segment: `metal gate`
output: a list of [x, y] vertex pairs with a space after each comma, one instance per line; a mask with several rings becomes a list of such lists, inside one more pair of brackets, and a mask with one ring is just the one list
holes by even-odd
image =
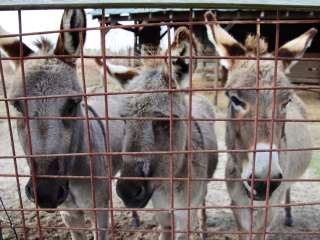
[[[305, 26], [318, 28], [320, 21], [319, 2], [310, 0], [305, 2], [295, 1], [267, 1], [263, 3], [254, 1], [162, 1], [155, 2], [143, 1], [4, 1], [0, 3], [0, 11], [12, 10], [17, 12], [19, 33], [0, 34], [0, 48], [2, 40], [18, 36], [19, 42], [14, 57], [1, 54], [0, 63], [1, 85], [0, 133], [0, 168], [0, 239], [63, 239], [70, 238], [69, 231], [76, 230], [85, 233], [87, 237], [94, 235], [98, 236], [100, 230], [106, 230], [110, 239], [155, 239], [162, 233], [171, 233], [170, 239], [174, 239], [180, 234], [186, 234], [186, 238], [199, 237], [210, 239], [236, 239], [242, 236], [252, 240], [256, 233], [263, 239], [313, 239], [320, 239], [320, 160], [318, 139], [320, 116], [317, 107], [319, 100], [319, 51], [320, 45], [319, 36], [315, 37], [310, 49], [303, 58], [289, 55], [279, 56], [279, 48], [288, 40], [286, 36], [292, 31], [297, 38]], [[42, 59], [55, 59], [54, 55], [23, 55], [26, 49], [22, 42], [23, 37], [34, 35], [40, 35], [69, 32], [79, 34], [80, 50], [77, 55], [60, 54], [59, 58], [66, 59], [78, 58], [79, 79], [84, 93], [59, 94], [40, 96], [27, 96], [25, 63]], [[18, 120], [25, 122], [28, 141], [31, 142], [30, 121], [84, 121], [85, 134], [91, 137], [92, 131], [90, 121], [102, 123], [105, 143], [103, 151], [95, 152], [90, 137], [87, 146], [88, 152], [78, 152], [33, 154], [31, 147], [25, 152], [21, 149], [16, 130]], [[210, 40], [200, 39], [202, 46], [212, 49], [207, 53], [195, 54], [190, 46], [188, 56], [172, 55], [171, 47], [175, 32], [180, 26], [184, 26], [191, 32], [202, 27], [209, 23], [220, 24], [236, 38], [249, 33], [240, 26], [251, 26], [258, 37], [263, 35], [263, 26], [268, 26], [272, 31], [266, 40], [272, 42], [274, 55], [259, 55], [260, 41], [257, 42], [258, 55], [231, 56], [218, 56], [213, 45], [203, 46]], [[227, 182], [244, 182], [248, 179], [225, 177], [224, 172], [228, 154], [236, 153], [256, 156], [264, 152], [268, 153], [268, 175], [263, 180], [250, 176], [249, 187], [264, 180], [266, 184], [266, 199], [258, 205], [252, 193], [248, 195], [249, 205], [238, 205], [230, 204], [230, 199], [225, 186]], [[165, 150], [135, 151], [111, 151], [110, 121], [129, 122], [165, 121], [169, 123], [168, 137], [169, 149]], [[37, 197], [37, 183], [40, 179], [59, 180], [63, 179], [72, 180], [76, 179], [90, 183], [91, 193], [91, 207], [80, 207], [40, 208], [36, 196], [33, 204], [27, 199], [24, 190], [28, 177], [32, 183], [34, 193]], [[111, 71], [108, 66], [115, 59], [124, 61], [141, 60], [143, 64], [158, 60], [162, 66], [168, 66], [168, 89], [120, 90], [110, 86]], [[22, 11], [32, 10], [67, 9], [85, 9], [100, 21], [100, 27], [90, 27], [25, 33], [22, 28]], [[119, 201], [113, 188], [118, 180], [136, 182], [157, 181], [159, 185], [169, 183], [170, 195], [168, 208], [156, 208], [149, 205], [145, 208], [126, 207]], [[112, 44], [104, 38], [112, 29], [127, 29], [135, 33], [149, 29], [166, 29], [165, 33], [156, 37], [164, 37], [168, 50], [165, 55], [156, 50], [144, 55], [134, 53], [127, 55], [112, 54]], [[260, 85], [260, 75], [256, 74], [256, 85], [230, 88], [214, 82], [218, 81], [221, 68], [219, 60], [242, 60], [255, 61], [258, 73], [264, 61], [273, 61], [275, 77], [271, 86]], [[113, 96], [124, 96], [167, 93], [169, 105], [169, 116], [109, 116], [108, 99]], [[253, 91], [259, 100], [259, 94], [264, 91], [272, 91], [272, 117], [261, 118], [257, 115], [241, 118], [227, 116], [227, 110], [231, 103], [225, 96], [225, 91], [240, 90]], [[168, 156], [169, 162], [167, 172], [169, 176], [115, 176], [111, 169], [112, 164], [111, 159], [120, 156], [152, 156]], [[10, 104], [20, 100], [27, 106], [29, 101], [43, 101], [81, 96], [84, 110], [83, 116], [29, 116], [27, 107], [25, 115], [19, 115]], [[271, 177], [273, 153], [292, 152], [299, 154], [308, 151], [313, 151], [313, 156], [306, 174], [299, 178], [286, 178], [275, 180]], [[72, 157], [88, 157], [89, 175], [31, 174], [24, 159], [28, 159], [31, 169], [35, 170], [34, 159], [67, 158]], [[281, 147], [273, 148], [274, 130], [278, 124], [295, 123], [304, 122], [311, 128], [312, 146], [289, 148]], [[297, 92], [307, 106], [306, 119], [290, 118], [280, 119], [276, 117], [276, 93], [284, 89]], [[247, 121], [254, 124], [254, 148], [226, 147], [225, 140], [226, 123], [238, 123], [241, 128]], [[193, 122], [210, 122], [215, 124], [216, 134], [218, 141], [218, 149], [193, 149]], [[279, 61], [295, 61], [300, 61], [294, 71], [299, 78], [300, 71], [310, 72], [312, 77], [302, 76], [309, 81], [289, 86], [277, 86], [277, 77]], [[214, 177], [192, 177], [193, 155], [219, 153], [219, 164]], [[192, 117], [192, 101], [200, 93], [211, 100], [214, 93], [219, 99], [215, 118]], [[288, 203], [269, 204], [270, 187], [273, 182], [288, 183], [294, 182], [292, 201]], [[87, 223], [80, 227], [65, 226], [58, 215], [59, 211], [74, 212], [80, 210], [93, 215], [92, 225]], [[172, 65], [167, 63], [178, 61], [188, 62], [188, 87], [173, 87]], [[272, 229], [268, 227], [268, 212], [270, 208], [287, 209], [291, 206], [293, 210], [293, 227], [283, 226], [284, 217], [280, 214]], [[192, 198], [191, 184], [197, 181], [208, 182], [208, 191], [205, 206], [191, 206]], [[173, 148], [173, 128], [176, 121], [186, 122], [187, 128], [187, 148], [178, 150]], [[96, 59], [100, 64], [94, 65], [102, 74], [98, 88], [103, 91], [96, 91], [88, 87], [87, 63]], [[96, 47], [102, 53], [88, 54], [83, 49], [85, 31], [88, 35], [91, 31], [100, 31], [100, 38]], [[175, 207], [174, 197], [176, 193], [173, 186], [175, 182], [187, 182], [187, 207]], [[261, 122], [269, 122], [272, 132], [267, 142], [268, 149], [256, 149], [258, 138], [258, 127]], [[172, 100], [177, 93], [186, 95], [187, 114], [185, 118], [178, 117], [173, 113]], [[101, 208], [97, 206], [96, 181], [104, 181], [109, 195], [109, 206]], [[237, 224], [232, 212], [232, 210], [248, 209], [250, 213], [247, 232], [237, 228]], [[206, 210], [207, 229], [193, 228], [194, 222], [191, 218], [192, 210]], [[187, 160], [185, 167], [187, 174], [182, 176], [174, 175], [174, 160], [176, 155], [185, 155]], [[105, 115], [99, 115], [90, 109], [88, 102], [94, 96], [99, 96], [105, 103]], [[168, 212], [170, 216], [169, 228], [163, 229], [157, 228], [157, 222], [152, 215], [158, 212]], [[105, 176], [94, 174], [95, 157], [104, 156], [108, 163]], [[204, 68], [214, 72], [211, 83], [206, 83], [206, 72], [197, 73], [192, 70], [194, 61], [207, 63]], [[17, 79], [12, 79], [11, 74], [20, 75], [24, 96], [13, 97], [9, 92]], [[175, 219], [180, 211], [187, 211], [187, 230], [177, 230]], [[264, 209], [263, 226], [257, 233], [254, 229], [254, 215], [257, 209]], [[109, 212], [109, 224], [107, 229], [99, 228], [97, 222], [97, 212]], [[140, 226], [131, 226], [131, 211], [138, 211]], [[215, 11], [218, 20], [205, 21], [204, 13], [209, 10]], [[16, 61], [20, 67], [14, 72], [7, 71], [5, 66], [10, 61]], [[136, 70], [138, 75], [145, 69], [140, 65], [126, 68]], [[252, 107], [259, 113], [260, 104], [258, 99]], [[117, 21], [132, 21], [125, 26]], [[297, 138], [302, 134], [296, 129]], [[255, 160], [253, 160], [253, 174], [255, 170]], [[188, 42], [193, 42], [190, 34]], [[122, 11], [130, 14], [121, 15]]]

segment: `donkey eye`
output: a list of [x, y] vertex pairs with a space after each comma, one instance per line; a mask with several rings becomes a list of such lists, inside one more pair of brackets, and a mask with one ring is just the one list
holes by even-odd
[[291, 98], [288, 99], [282, 103], [281, 103], [280, 107], [281, 111], [284, 111], [286, 108], [289, 102], [291, 102]]
[[14, 108], [15, 108], [18, 112], [23, 113], [23, 109], [24, 111], [23, 106], [23, 105], [21, 101], [19, 100], [15, 100], [13, 103]]
[[237, 97], [233, 95], [230, 97], [230, 99], [231, 101], [234, 106], [239, 107], [243, 107], [241, 108], [245, 109], [246, 105], [247, 104], [242, 101]]
[[62, 115], [65, 116], [75, 116], [76, 112], [76, 110], [78, 106], [81, 101], [81, 99], [68, 99], [63, 109], [63, 111]]
[[187, 48], [189, 46], [185, 46], [185, 44], [181, 50], [180, 55], [180, 56], [184, 56], [186, 54]]
[[166, 120], [161, 120], [157, 121], [153, 121], [153, 126], [154, 130], [169, 131], [170, 127], [170, 122]]

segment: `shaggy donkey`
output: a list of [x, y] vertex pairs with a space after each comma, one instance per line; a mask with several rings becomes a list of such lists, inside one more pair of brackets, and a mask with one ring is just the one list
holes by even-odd
[[[145, 93], [143, 94], [131, 94], [121, 101], [121, 116], [130, 117], [151, 117], [164, 118], [164, 120], [149, 120], [139, 121], [127, 120], [125, 124], [125, 133], [122, 152], [168, 151], [170, 147], [169, 135], [170, 131], [170, 98], [168, 93]], [[139, 69], [119, 67], [113, 65], [107, 66], [108, 73], [119, 82], [126, 91], [136, 91], [168, 89], [169, 85], [169, 64], [159, 61], [144, 62], [145, 66]], [[167, 181], [145, 180], [119, 180], [116, 185], [116, 191], [127, 207], [144, 208], [151, 198], [154, 208], [170, 208], [170, 185]], [[123, 164], [121, 168], [121, 177], [169, 177], [170, 161], [169, 155], [149, 154], [151, 155], [123, 155]], [[178, 56], [172, 60], [172, 86], [177, 88], [188, 83], [189, 61], [181, 56], [189, 56], [190, 42], [189, 44], [190, 33], [187, 28], [181, 27], [176, 32], [172, 47], [172, 56]], [[192, 121], [192, 150], [217, 150], [217, 143], [213, 123], [204, 121]], [[212, 177], [218, 161], [217, 153], [193, 153], [191, 160], [191, 170], [190, 175], [195, 178]], [[186, 150], [188, 130], [186, 121], [174, 120], [172, 124], [172, 151]], [[199, 96], [193, 96], [192, 107], [192, 118], [214, 118], [214, 111], [208, 101]], [[207, 181], [191, 181], [191, 207], [199, 207], [204, 204], [207, 191]], [[173, 183], [174, 206], [178, 208], [188, 207], [188, 182], [180, 180]], [[174, 118], [186, 118], [188, 114], [188, 97], [183, 93], [174, 93], [172, 97], [172, 114]], [[176, 234], [175, 239], [185, 239], [188, 223], [188, 214], [186, 210], [174, 210], [175, 230], [180, 232]], [[173, 154], [173, 177], [188, 177], [188, 154]], [[157, 212], [156, 217], [161, 229], [167, 231], [160, 234], [160, 239], [173, 239], [170, 232], [171, 220], [169, 212]], [[193, 56], [199, 52], [199, 44], [191, 34]], [[195, 209], [191, 213], [192, 219], [192, 229], [197, 225], [193, 223], [197, 215]], [[205, 223], [203, 218], [200, 227], [205, 228]], [[192, 64], [193, 71], [196, 66], [196, 60]]]
[[[26, 94], [29, 97], [70, 94], [79, 94], [83, 93], [77, 77], [75, 58], [62, 58], [58, 55], [80, 55], [80, 34], [76, 32], [65, 32], [60, 34], [55, 48], [52, 52], [50, 43], [43, 40], [36, 45], [40, 48], [38, 52], [34, 52], [27, 46], [23, 44], [23, 56], [54, 56], [56, 58], [31, 60], [24, 61], [24, 65], [26, 84]], [[77, 153], [88, 153], [89, 135], [86, 129], [86, 122], [82, 120], [61, 119], [57, 120], [30, 119], [29, 123], [31, 136], [31, 143], [28, 139], [27, 121], [20, 118], [17, 122], [17, 129], [20, 141], [26, 154], [31, 154], [30, 149], [33, 155]], [[69, 179], [37, 178], [35, 187], [30, 179], [25, 188], [27, 197], [32, 201], [36, 201], [41, 208], [53, 209], [59, 206], [63, 208], [93, 208], [90, 180]], [[84, 117], [86, 111], [81, 103], [82, 96], [66, 97], [28, 100], [26, 106], [24, 101], [20, 99], [14, 100], [12, 103], [21, 116], [26, 116], [27, 108], [29, 117]], [[34, 157], [28, 160], [31, 174], [35, 175], [84, 176], [90, 176], [90, 160], [88, 156], [49, 157]], [[89, 122], [90, 139], [93, 152], [105, 152], [105, 137], [104, 126], [101, 121], [95, 120]], [[61, 23], [61, 29], [66, 30], [73, 28], [86, 28], [86, 18], [84, 10], [65, 10]], [[96, 196], [95, 200], [97, 208], [108, 208], [108, 180], [92, 180]], [[61, 215], [67, 227], [85, 227], [84, 211], [61, 211]], [[19, 57], [19, 38], [0, 38], [0, 47], [8, 55], [12, 57]], [[123, 128], [123, 122], [110, 121], [111, 150], [121, 151], [121, 136], [117, 132]], [[93, 156], [91, 162], [94, 176], [107, 176], [108, 165], [104, 156]], [[18, 98], [24, 96], [23, 84], [18, 70], [17, 78], [12, 87], [11, 98]], [[104, 104], [97, 97], [93, 100], [96, 107], [89, 106], [88, 111], [89, 117], [95, 117], [99, 114], [104, 116]], [[108, 226], [108, 211], [97, 211], [97, 227], [101, 229]], [[72, 239], [87, 239], [83, 231], [71, 230]], [[121, 164], [121, 158], [116, 156], [113, 160], [113, 174], [117, 171]], [[107, 239], [107, 231], [102, 229], [95, 235], [95, 239]], [[116, 102], [110, 100], [110, 115], [117, 116], [114, 106]], [[1, 27], [0, 34], [8, 34]], [[15, 66], [20, 68], [19, 62], [14, 62]], [[93, 214], [90, 212], [91, 221], [94, 222]], [[85, 32], [83, 32], [83, 42], [85, 38]], [[37, 189], [35, 194], [33, 188]]]
[[[257, 125], [257, 143], [254, 147], [255, 121], [230, 122], [226, 123], [226, 147], [231, 150], [240, 149], [258, 149], [257, 153], [237, 153], [233, 152], [229, 154], [226, 169], [226, 178], [242, 178], [243, 182], [227, 181], [227, 187], [231, 200], [231, 204], [237, 206], [250, 206], [250, 195], [255, 200], [253, 206], [260, 206], [268, 198], [271, 205], [281, 204], [286, 199], [286, 203], [290, 203], [290, 187], [293, 182], [281, 182], [281, 179], [297, 179], [306, 171], [311, 158], [311, 151], [268, 152], [271, 146], [272, 127], [270, 121], [259, 121]], [[305, 110], [302, 101], [292, 90], [284, 89], [279, 89], [274, 92], [270, 90], [260, 90], [258, 95], [255, 91], [236, 89], [235, 88], [256, 86], [257, 62], [250, 60], [223, 59], [222, 63], [229, 71], [226, 85], [229, 101], [227, 117], [236, 119], [253, 118], [257, 115], [259, 119], [269, 119], [273, 116], [277, 119], [305, 119]], [[212, 21], [206, 25], [209, 39], [214, 44], [219, 55], [224, 57], [237, 56], [257, 56], [257, 41], [259, 41], [259, 54], [263, 57], [271, 57], [274, 55], [267, 53], [267, 43], [263, 40], [251, 35], [247, 38], [244, 46], [235, 39], [215, 22], [217, 18], [210, 12], [206, 12], [205, 17], [206, 21]], [[285, 148], [307, 148], [311, 146], [311, 137], [305, 122], [292, 122], [278, 121], [274, 123], [273, 132], [272, 149]], [[311, 29], [283, 46], [278, 50], [279, 57], [301, 57], [309, 46], [317, 31], [316, 29]], [[267, 223], [264, 222], [266, 212], [263, 208], [256, 208], [253, 214], [253, 232], [263, 232], [264, 224], [268, 225], [265, 231], [269, 231], [278, 215], [278, 208], [269, 208]], [[259, 87], [273, 87], [275, 62], [271, 60], [261, 60], [259, 71]], [[250, 229], [250, 213], [249, 209], [232, 208], [240, 231], [247, 233]], [[290, 87], [290, 83], [284, 73], [296, 62], [288, 60], [279, 60], [276, 81], [276, 86], [285, 87]], [[290, 208], [286, 208], [286, 224], [291, 225], [292, 221]], [[249, 239], [249, 234], [243, 234], [239, 239]], [[258, 97], [260, 107], [256, 113], [256, 103]], [[255, 239], [261, 239], [262, 235], [256, 234]], [[275, 108], [271, 106], [275, 97]], [[268, 178], [279, 181], [268, 181]]]

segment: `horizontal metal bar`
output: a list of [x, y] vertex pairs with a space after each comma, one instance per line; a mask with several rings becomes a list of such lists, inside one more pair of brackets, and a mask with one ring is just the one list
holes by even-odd
[[46, 0], [2, 0], [0, 3], [0, 10], [13, 10], [46, 9], [71, 8], [165, 8], [209, 8], [234, 9], [265, 9], [303, 10], [307, 10], [320, 11], [315, 7], [320, 7], [320, 1], [316, 0], [307, 0], [303, 1], [299, 0], [267, 0], [263, 1], [251, 0], [187, 0], [189, 1], [181, 0], [160, 0], [158, 1], [148, 0], [104, 0]]
[[[49, 175], [42, 175], [20, 174], [1, 174], [0, 172], [0, 177], [7, 178], [19, 177], [20, 178], [29, 178], [33, 176], [38, 179], [59, 179], [80, 180], [84, 181], [92, 178], [96, 180], [118, 180], [135, 181], [139, 180], [148, 181], [159, 181], [166, 182], [171, 180], [176, 181], [188, 181], [188, 177], [120, 177], [98, 176], [77, 176]], [[219, 182], [242, 182], [247, 181], [247, 179], [237, 178], [205, 178], [193, 177], [191, 181], [193, 182], [196, 181]], [[294, 179], [272, 179], [271, 177], [270, 181], [275, 182], [301, 182], [316, 183], [320, 182], [320, 178], [304, 179], [300, 178]], [[260, 182], [269, 181], [269, 178], [261, 178], [257, 179], [254, 179], [254, 182]]]
[[96, 152], [76, 153], [72, 153], [50, 154], [44, 154], [22, 155], [6, 155], [0, 156], [0, 160], [2, 159], [17, 158], [36, 158], [59, 157], [82, 156], [132, 156], [155, 155], [162, 155], [181, 154], [185, 154], [208, 153], [239, 153], [262, 152], [286, 152], [309, 151], [319, 151], [320, 147], [312, 147], [308, 148], [295, 148], [261, 149], [231, 149], [209, 150], [206, 149], [202, 150], [191, 150], [159, 151], [137, 152]]
[[[27, 118], [23, 116], [11, 116], [9, 117], [0, 115], [0, 120], [15, 120], [19, 119], [38, 120], [58, 120], [56, 121], [63, 120], [85, 120], [94, 121], [98, 120], [121, 121], [169, 121], [171, 118], [149, 117], [107, 117], [109, 118], [103, 117], [67, 117], [53, 116], [31, 117]], [[240, 118], [242, 119], [234, 118], [193, 118], [191, 121], [187, 118], [174, 118], [173, 116], [172, 121], [184, 121], [199, 122], [197, 121], [204, 122], [252, 122], [256, 120], [253, 118]], [[257, 121], [260, 122], [299, 122], [316, 123], [320, 123], [320, 118], [312, 119], [300, 119], [296, 118], [288, 119], [266, 118], [258, 118]]]
[[[52, 226], [42, 226], [43, 229], [50, 230], [57, 230], [68, 231], [72, 230], [83, 231], [93, 231], [97, 229], [104, 231], [109, 231], [114, 230], [110, 227], [111, 228], [97, 228], [90, 226], [92, 227], [72, 227]], [[174, 232], [177, 233], [186, 233], [186, 232], [198, 234], [201, 233], [208, 233], [216, 235], [226, 235], [224, 234], [233, 235], [241, 235], [248, 234], [248, 232], [242, 231], [227, 231], [205, 230], [207, 231], [194, 230], [182, 231], [178, 230]], [[315, 235], [320, 235], [320, 231], [314, 230], [310, 230], [306, 231], [268, 231], [265, 233], [272, 235], [308, 235], [306, 236]], [[160, 233], [171, 232], [171, 230], [165, 229], [152, 229], [150, 232], [150, 229], [142, 229], [138, 228], [134, 229], [120, 229], [118, 228], [114, 231], [121, 233], [151, 233], [149, 232], [156, 233]], [[37, 228], [31, 225], [24, 227], [29, 230], [33, 229], [37, 229]], [[3, 225], [3, 228], [6, 229], [10, 228], [10, 226], [6, 224], [7, 225]], [[256, 234], [262, 234], [261, 232], [257, 231], [258, 232], [254, 231], [251, 233]], [[20, 224], [15, 228], [23, 228]]]
[[[289, 206], [299, 207], [306, 206], [316, 206], [320, 204], [320, 201], [312, 201], [308, 202], [296, 202], [288, 204], [283, 203], [275, 204], [269, 204], [268, 206], [264, 205], [252, 205], [249, 203], [246, 205], [217, 205], [211, 204], [207, 206], [189, 207], [160, 208], [138, 208], [116, 207], [111, 208], [109, 207], [83, 208], [69, 208], [63, 207], [55, 208], [28, 208], [26, 207], [22, 209], [18, 208], [10, 208], [6, 210], [9, 212], [22, 211], [29, 212], [39, 211], [43, 212], [47, 211], [56, 212], [65, 211], [70, 212], [79, 211], [86, 211], [90, 212], [97, 211], [109, 211], [111, 210], [119, 212], [124, 212], [134, 210], [132, 211], [149, 212], [164, 212], [170, 210], [178, 211], [185, 210], [213, 209], [248, 209], [277, 208], [281, 208]], [[0, 212], [3, 212], [5, 210], [0, 209]]]
[[4, 98], [0, 98], [0, 102], [19, 100], [31, 100], [52, 99], [57, 98], [80, 97], [89, 97], [98, 96], [125, 95], [138, 94], [161, 93], [177, 93], [200, 92], [210, 92], [214, 91], [237, 90], [286, 90], [284, 89], [291, 90], [320, 90], [320, 85], [299, 85], [297, 86], [293, 86], [285, 87], [287, 86], [267, 87], [250, 87], [226, 88], [222, 87], [210, 88], [192, 88], [170, 89], [149, 90], [137, 91], [139, 90], [133, 91], [120, 91], [122, 92], [117, 91], [104, 93], [88, 93], [70, 94], [58, 95], [36, 96], [21, 97], [9, 98], [10, 97]]

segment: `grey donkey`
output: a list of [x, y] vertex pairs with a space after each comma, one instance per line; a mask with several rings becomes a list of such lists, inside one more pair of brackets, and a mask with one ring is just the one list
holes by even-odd
[[[253, 198], [253, 226], [250, 226], [251, 211], [247, 208], [232, 208], [239, 228], [241, 232], [240, 239], [250, 239], [250, 230], [257, 234], [252, 236], [256, 239], [265, 239], [263, 232], [271, 230], [272, 225], [278, 216], [279, 208], [271, 207], [266, 211], [264, 207], [267, 200], [270, 205], [277, 205], [290, 202], [290, 186], [294, 183], [280, 180], [285, 179], [297, 179], [305, 172], [311, 159], [312, 151], [276, 151], [280, 149], [311, 148], [311, 138], [306, 122], [297, 122], [275, 121], [272, 127], [271, 121], [258, 121], [255, 142], [255, 121], [228, 121], [226, 125], [226, 145], [229, 150], [245, 149], [250, 150], [259, 150], [255, 153], [233, 152], [229, 153], [226, 169], [226, 178], [238, 178], [244, 181], [227, 181], [227, 187], [233, 206], [251, 206], [250, 198]], [[279, 120], [294, 119], [305, 120], [305, 109], [302, 101], [290, 87], [290, 83], [285, 74], [297, 61], [279, 60], [277, 64], [277, 72], [275, 77], [275, 60], [261, 60], [258, 73], [256, 60], [222, 59], [222, 64], [229, 70], [226, 86], [226, 93], [229, 99], [229, 103], [226, 117], [240, 120], [249, 118], [254, 119], [257, 115], [260, 120], [274, 118]], [[258, 50], [261, 57], [273, 57], [275, 54], [267, 53], [268, 45], [264, 40], [252, 35], [248, 36], [244, 46], [236, 40], [217, 23], [215, 15], [209, 11], [205, 15], [208, 38], [214, 45], [219, 55], [223, 57], [242, 56], [256, 57]], [[300, 36], [288, 42], [278, 49], [278, 57], [302, 57], [318, 30], [313, 28]], [[260, 90], [258, 94], [255, 90], [242, 90], [236, 88], [256, 87], [257, 75], [259, 73], [259, 86], [263, 88], [284, 87], [275, 91], [271, 90]], [[291, 208], [286, 206], [286, 225], [292, 225]], [[255, 108], [258, 100], [258, 109]], [[257, 47], [259, 40], [259, 50]]]
[[[121, 170], [121, 177], [147, 177], [151, 179], [130, 180], [120, 179], [116, 185], [116, 191], [127, 207], [136, 208], [144, 208], [151, 199], [154, 208], [165, 208], [169, 211], [157, 211], [155, 215], [160, 227], [161, 233], [159, 239], [186, 239], [188, 229], [188, 211], [180, 208], [188, 208], [188, 185], [187, 180], [189, 167], [191, 178], [212, 178], [219, 158], [215, 151], [207, 153], [199, 152], [190, 154], [190, 160], [187, 153], [172, 154], [172, 176], [186, 179], [173, 181], [173, 206], [181, 209], [170, 212], [171, 204], [170, 205], [171, 189], [169, 181], [153, 180], [152, 177], [170, 177], [170, 154], [156, 154], [124, 155]], [[139, 152], [170, 151], [170, 94], [166, 92], [159, 93], [140, 93], [127, 95], [121, 102], [120, 115], [129, 118], [155, 118], [158, 120], [126, 120], [122, 152]], [[125, 91], [140, 91], [165, 90], [169, 88], [170, 82], [170, 66], [168, 61], [152, 60], [145, 60], [142, 68], [129, 68], [110, 65], [106, 66], [109, 74], [119, 82]], [[171, 48], [171, 54], [177, 58], [172, 58], [172, 89], [178, 89], [189, 84], [189, 68], [195, 71], [196, 65], [195, 59], [191, 64], [188, 58], [191, 48], [193, 56], [199, 55], [200, 47], [198, 42], [186, 27], [180, 27], [176, 32]], [[172, 120], [172, 151], [184, 151], [188, 149], [188, 125], [186, 121], [178, 120], [188, 118], [189, 101], [188, 96], [182, 92], [172, 93], [172, 117], [176, 120]], [[192, 150], [217, 150], [217, 143], [213, 121], [198, 121], [192, 120], [190, 144]], [[192, 118], [215, 119], [214, 110], [204, 97], [193, 95], [192, 100]], [[190, 206], [195, 208], [204, 206], [207, 189], [207, 181], [203, 180], [195, 181], [190, 180]], [[197, 211], [191, 209], [191, 230], [196, 228]], [[171, 235], [171, 215], [173, 213], [176, 236]], [[205, 230], [205, 214], [203, 210], [199, 227]]]
[[[92, 153], [106, 152], [106, 137], [104, 123], [98, 120], [89, 120], [88, 127], [85, 120], [67, 119], [61, 119], [61, 117], [85, 117], [88, 110], [88, 117], [105, 116], [103, 102], [96, 97], [86, 111], [82, 102], [82, 90], [76, 72], [76, 60], [72, 55], [79, 55], [81, 47], [80, 32], [64, 32], [59, 35], [55, 50], [48, 41], [43, 40], [37, 43], [39, 49], [36, 53], [23, 43], [23, 56], [50, 56], [50, 59], [33, 59], [24, 61], [25, 82], [26, 96], [31, 97], [47, 96], [68, 94], [73, 96], [54, 98], [34, 98], [26, 102], [20, 98], [25, 96], [21, 75], [21, 67], [18, 61], [13, 62], [18, 69], [16, 79], [12, 86], [10, 98], [18, 98], [11, 102], [21, 116], [26, 116], [27, 111], [31, 120], [17, 119], [17, 129], [20, 141], [26, 154], [41, 155], [77, 153], [88, 153], [90, 143]], [[85, 179], [65, 178], [61, 176], [90, 176], [90, 167], [94, 176], [108, 176], [108, 163], [103, 155], [96, 155], [91, 158], [85, 154], [80, 156], [60, 156], [34, 157], [27, 159], [31, 174], [36, 178], [36, 185], [30, 178], [25, 188], [26, 195], [31, 201], [35, 201], [40, 207], [50, 211], [60, 206], [64, 208], [93, 208], [93, 198], [97, 208], [107, 208], [109, 199], [108, 193], [109, 183], [107, 179]], [[92, 224], [96, 222], [98, 230], [94, 231], [95, 238], [100, 240], [107, 239], [108, 215], [107, 210], [97, 210], [95, 219], [92, 211], [88, 212], [77, 211], [60, 211], [63, 220], [67, 227], [74, 228], [85, 227], [84, 214], [89, 213]], [[86, 27], [86, 18], [84, 10], [65, 10], [61, 22], [61, 30]], [[115, 151], [121, 151], [122, 135], [117, 132], [124, 127], [122, 122], [110, 121], [109, 125], [110, 133], [110, 148]], [[19, 39], [14, 37], [0, 39], [1, 50], [11, 57], [19, 57]], [[116, 173], [121, 165], [121, 156], [112, 158], [112, 174]], [[87, 239], [83, 231], [75, 229], [71, 230], [72, 239]], [[112, 107], [117, 102], [109, 100], [110, 114], [117, 116], [116, 108]], [[63, 178], [37, 177], [40, 175], [57, 175]], [[60, 119], [52, 120], [44, 119], [44, 117], [60, 117]], [[95, 190], [95, 200], [92, 194], [91, 183]], [[7, 34], [5, 30], [0, 27], [0, 34]], [[83, 42], [85, 39], [85, 32], [82, 32]], [[28, 125], [30, 130], [30, 142], [28, 135]], [[61, 55], [67, 55], [69, 58], [62, 58]]]

